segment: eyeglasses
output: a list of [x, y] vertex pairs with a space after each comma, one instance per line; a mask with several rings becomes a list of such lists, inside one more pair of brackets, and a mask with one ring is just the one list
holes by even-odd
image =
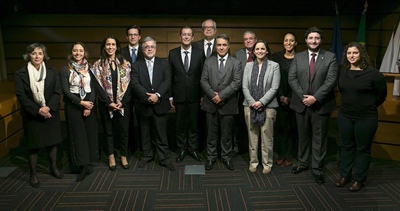
[[146, 46], [143, 48], [147, 50], [151, 49], [155, 49], [157, 47], [154, 45], [150, 45], [152, 46]]
[[135, 37], [139, 36], [139, 34], [128, 34], [129, 37]]

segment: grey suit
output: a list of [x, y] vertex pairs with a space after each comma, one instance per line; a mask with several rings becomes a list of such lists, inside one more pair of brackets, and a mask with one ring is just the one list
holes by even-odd
[[233, 56], [241, 62], [242, 66], [242, 67], [244, 70], [247, 62], [248, 57], [247, 59], [247, 56], [246, 50], [245, 48], [241, 48], [243, 49], [240, 49], [236, 51], [235, 51]]
[[[336, 84], [338, 68], [335, 55], [332, 53], [320, 48], [316, 61], [311, 84], [311, 93], [308, 93], [309, 81], [309, 55], [308, 50], [296, 54], [289, 70], [288, 78], [289, 84], [293, 92], [292, 94], [290, 108], [296, 111], [296, 115], [299, 135], [299, 141], [298, 158], [301, 166], [308, 167], [308, 162], [310, 151], [310, 147], [312, 144], [312, 170], [314, 174], [323, 174], [324, 160], [326, 154], [327, 142], [328, 125], [330, 114], [336, 107], [336, 103], [334, 93], [334, 88]], [[308, 107], [302, 103], [303, 95], [312, 95], [318, 100], [312, 106]]]
[[[219, 76], [218, 71], [219, 64], [217, 56], [213, 56], [205, 61], [201, 77], [200, 85], [204, 93], [203, 101], [201, 107], [206, 113], [206, 118], [208, 131], [207, 138], [207, 152], [209, 161], [215, 161], [217, 157], [217, 144], [219, 127], [221, 127], [221, 156], [223, 160], [228, 161], [230, 159], [229, 155], [232, 149], [232, 133], [233, 115], [238, 114], [238, 91], [241, 87], [242, 75], [242, 69], [240, 61], [228, 55], [224, 69], [224, 73], [222, 77]], [[217, 92], [221, 98], [222, 102], [218, 105], [212, 102], [212, 98], [215, 96], [215, 92]]]

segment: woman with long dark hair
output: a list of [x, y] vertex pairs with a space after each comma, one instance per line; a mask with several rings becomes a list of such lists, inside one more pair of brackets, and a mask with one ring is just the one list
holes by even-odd
[[93, 172], [92, 168], [92, 164], [99, 160], [98, 145], [98, 135], [95, 105], [96, 93], [93, 79], [90, 73], [90, 65], [87, 60], [88, 58], [88, 53], [84, 44], [80, 42], [76, 42], [71, 46], [71, 50], [68, 59], [68, 64], [62, 69], [60, 78], [62, 89], [64, 94], [65, 110], [65, 115], [69, 133], [71, 154], [72, 159], [75, 165], [80, 167], [80, 173], [76, 179], [77, 182], [82, 181], [85, 177]]
[[127, 156], [130, 110], [130, 99], [131, 95], [130, 86], [130, 78], [131, 66], [129, 62], [125, 60], [121, 54], [121, 49], [120, 44], [117, 38], [111, 35], [106, 37], [105, 37], [101, 44], [101, 58], [93, 64], [91, 70], [97, 82], [97, 91], [99, 98], [99, 110], [102, 120], [105, 139], [105, 148], [109, 161], [109, 169], [113, 171], [116, 169], [116, 163], [114, 155], [114, 146], [118, 147], [122, 166], [125, 170], [129, 168]]

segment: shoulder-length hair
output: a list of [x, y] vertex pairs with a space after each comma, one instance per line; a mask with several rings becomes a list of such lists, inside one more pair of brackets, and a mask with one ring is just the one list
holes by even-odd
[[350, 63], [347, 58], [347, 53], [348, 49], [352, 47], [356, 47], [359, 50], [360, 54], [360, 60], [359, 65], [361, 69], [365, 69], [368, 67], [369, 63], [369, 57], [365, 48], [363, 45], [357, 42], [351, 42], [347, 44], [343, 51], [342, 56], [342, 68], [346, 69], [350, 69]]
[[40, 43], [35, 43], [28, 45], [24, 54], [23, 55], [23, 59], [27, 62], [31, 61], [30, 60], [30, 54], [37, 48], [38, 48], [42, 49], [44, 57], [44, 60], [49, 60], [50, 58], [48, 57], [47, 50], [46, 46]]
[[72, 51], [75, 45], [81, 45], [83, 47], [84, 51], [84, 59], [88, 60], [89, 58], [89, 54], [85, 45], [81, 42], [76, 42], [71, 45], [69, 54], [67, 58], [69, 62], [70, 63], [74, 61]]
[[267, 52], [266, 56], [269, 60], [269, 55], [273, 54], [272, 53], [268, 44], [267, 41], [260, 39], [261, 40], [257, 40], [257, 41], [254, 45], [252, 51], [252, 56], [253, 62], [256, 58], [256, 57], [254, 53], [256, 46], [259, 43], [263, 43], [266, 47]]

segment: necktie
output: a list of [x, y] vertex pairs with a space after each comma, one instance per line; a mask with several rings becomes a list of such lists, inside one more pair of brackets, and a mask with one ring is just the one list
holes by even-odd
[[248, 55], [247, 62], [249, 62], [253, 61], [252, 57], [252, 53], [250, 52], [248, 52]]
[[211, 47], [212, 43], [210, 42], [207, 43], [208, 47], [207, 50], [207, 54], [206, 56], [208, 59], [211, 55]]
[[184, 51], [185, 55], [184, 60], [184, 68], [187, 73], [189, 69], [189, 63], [188, 54], [189, 52], [188, 51]]
[[224, 60], [226, 59], [223, 58], [218, 59], [220, 60], [219, 73], [220, 78], [224, 77], [223, 76], [224, 70]]
[[152, 61], [148, 60], [147, 62], [147, 66], [150, 80], [150, 81], [152, 85], [153, 72], [153, 68]]
[[134, 62], [135, 64], [136, 58], [136, 54], [135, 53], [136, 49], [134, 48], [132, 48], [131, 51], [131, 66]]
[[312, 85], [312, 79], [315, 66], [315, 58], [316, 54], [314, 53], [311, 54], [312, 57], [310, 61], [309, 70], [309, 88], [308, 93], [311, 94], [312, 94], [312, 88], [311, 83]]

